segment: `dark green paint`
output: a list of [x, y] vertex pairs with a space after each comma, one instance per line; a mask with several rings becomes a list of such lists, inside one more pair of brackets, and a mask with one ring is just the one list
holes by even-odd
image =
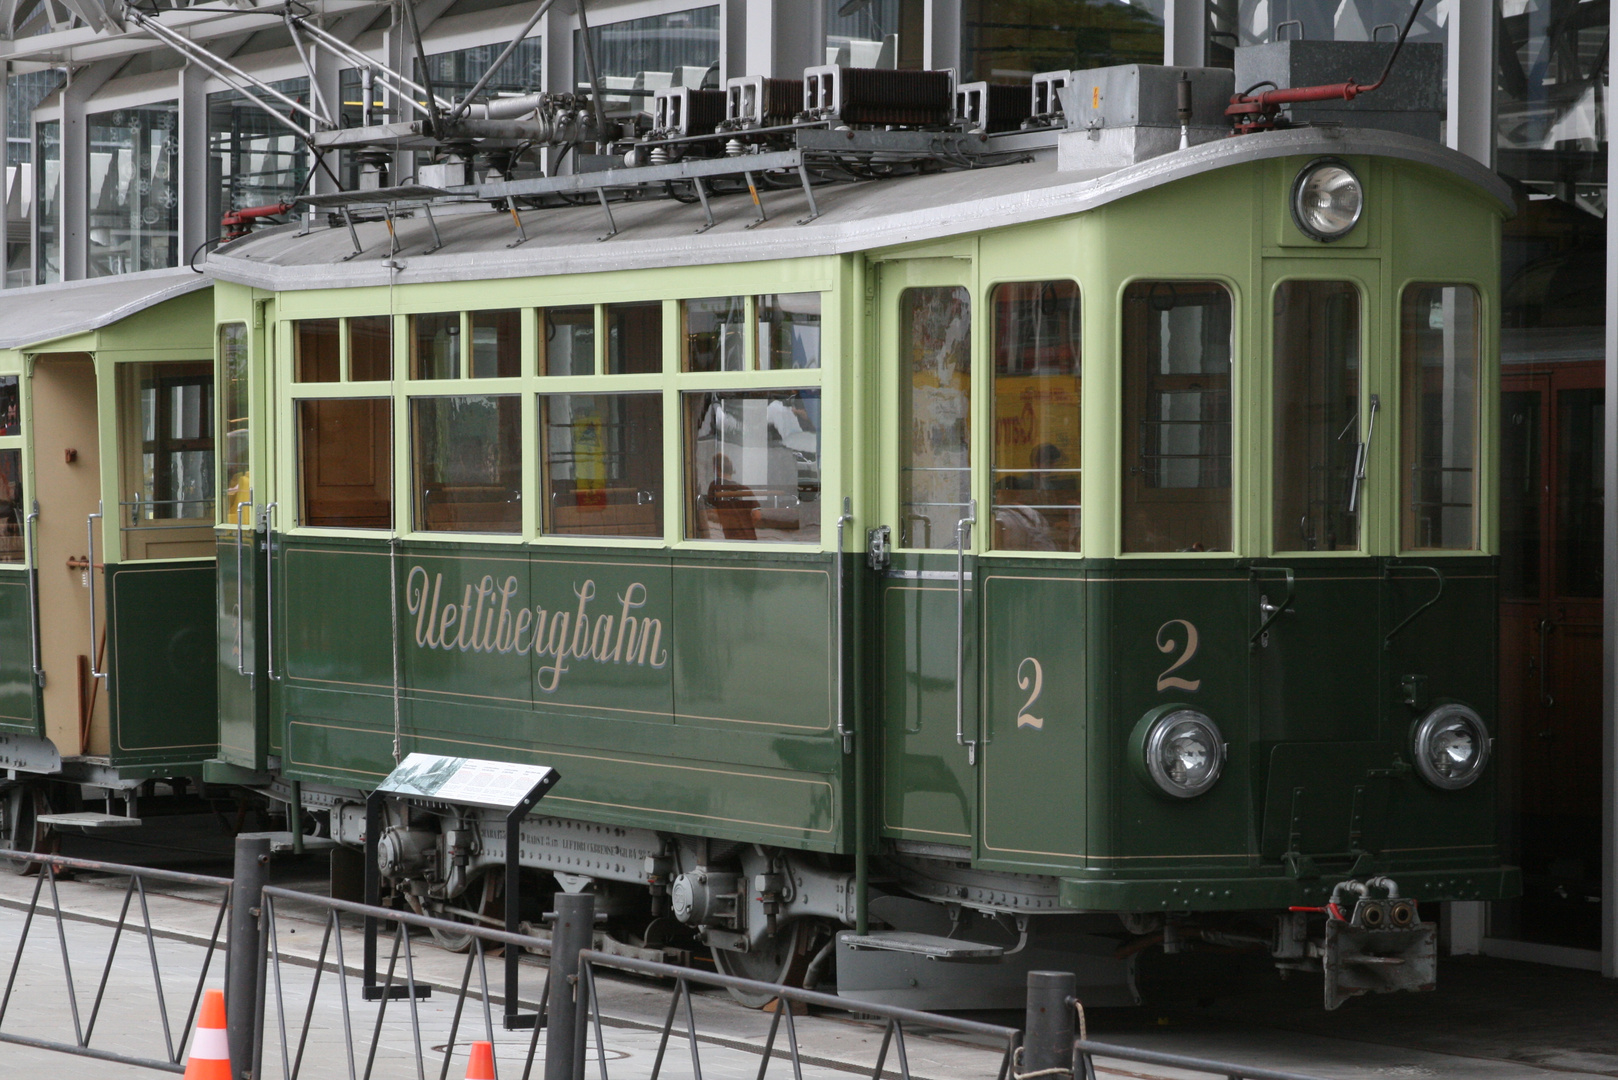
[[216, 569], [212, 559], [179, 562], [110, 564], [106, 567], [108, 696], [111, 722], [110, 756], [113, 767], [159, 764], [193, 769], [217, 753], [218, 703], [215, 646]]
[[[268, 752], [268, 678], [257, 675], [260, 652], [256, 646], [263, 634], [263, 535], [247, 534], [239, 551], [235, 531], [219, 536], [217, 547], [216, 637], [220, 756], [225, 763], [255, 772], [266, 769]], [[237, 571], [238, 559], [241, 567], [240, 612], [238, 612]]]
[[0, 731], [36, 736], [42, 735], [41, 710], [39, 702], [39, 688], [33, 674], [32, 622], [30, 612], [31, 600], [26, 570], [18, 567], [0, 570]]

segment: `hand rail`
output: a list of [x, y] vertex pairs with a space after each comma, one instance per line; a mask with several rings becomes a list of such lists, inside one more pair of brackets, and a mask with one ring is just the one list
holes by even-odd
[[98, 511], [87, 515], [87, 553], [86, 580], [89, 590], [90, 656], [92, 677], [105, 679], [108, 673], [97, 669], [97, 642], [95, 600], [95, 574], [96, 570], [94, 557], [95, 543], [95, 523], [103, 518], [104, 504], [103, 500], [98, 500]]
[[1260, 609], [1264, 617], [1259, 627], [1250, 638], [1250, 648], [1254, 647], [1277, 619], [1287, 610], [1294, 596], [1295, 586], [1295, 574], [1291, 568], [1279, 567], [1254, 567], [1253, 571], [1255, 576], [1266, 570], [1278, 570], [1284, 574], [1286, 592], [1282, 601], [1276, 605], [1268, 605], [1261, 596]]
[[976, 499], [968, 501], [967, 515], [959, 520], [956, 527], [957, 564], [956, 585], [956, 628], [957, 634], [955, 704], [956, 734], [957, 744], [967, 746], [969, 765], [975, 765], [978, 740], [965, 738], [964, 728], [965, 628], [965, 546], [972, 527], [976, 522]]
[[1420, 615], [1439, 601], [1444, 593], [1445, 585], [1445, 578], [1439, 567], [1428, 565], [1415, 565], [1399, 567], [1389, 565], [1384, 572], [1385, 580], [1391, 580], [1395, 569], [1407, 569], [1420, 572], [1430, 573], [1436, 581], [1437, 588], [1433, 596], [1419, 606], [1389, 631], [1384, 640], [1384, 649], [1391, 648], [1392, 639], [1408, 626]]
[[835, 598], [836, 610], [835, 614], [836, 680], [836, 730], [842, 742], [842, 752], [846, 755], [853, 751], [853, 732], [847, 727], [845, 712], [845, 688], [846, 660], [844, 643], [845, 637], [845, 556], [844, 541], [846, 525], [853, 520], [850, 497], [844, 496], [843, 510], [836, 522], [837, 541], [836, 554]]
[[1552, 707], [1556, 704], [1551, 682], [1551, 674], [1548, 662], [1548, 638], [1556, 626], [1555, 622], [1548, 618], [1541, 620], [1538, 626], [1538, 660], [1540, 677], [1542, 706]]
[[235, 546], [236, 594], [235, 614], [236, 618], [236, 636], [237, 674], [242, 677], [249, 677], [245, 664], [245, 642], [243, 616], [244, 581], [243, 576], [243, 529], [242, 510], [251, 508], [251, 500], [244, 502], [238, 502], [235, 509], [235, 517], [237, 530]]
[[37, 590], [38, 570], [37, 539], [37, 521], [40, 515], [40, 506], [38, 500], [34, 498], [31, 510], [25, 518], [26, 539], [29, 564], [27, 577], [30, 613], [32, 671], [37, 685], [43, 687], [45, 683], [45, 673], [40, 660], [40, 622]]
[[266, 621], [265, 649], [267, 657], [267, 674], [270, 681], [279, 681], [281, 677], [275, 669], [274, 624], [275, 599], [274, 594], [274, 514], [278, 506], [278, 501], [271, 501], [261, 513], [261, 520], [264, 524], [266, 536], [266, 586], [265, 591]]

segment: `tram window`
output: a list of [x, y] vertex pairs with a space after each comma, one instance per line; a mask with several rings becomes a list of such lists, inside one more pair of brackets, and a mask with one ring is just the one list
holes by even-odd
[[498, 378], [517, 377], [521, 375], [521, 312], [513, 310], [475, 311], [470, 313], [472, 341], [472, 367], [471, 374], [473, 378]]
[[224, 505], [221, 520], [230, 524], [235, 524], [237, 505], [251, 502], [249, 387], [249, 353], [247, 327], [242, 322], [220, 325], [218, 332], [222, 392], [220, 396], [220, 418], [219, 471], [224, 479]]
[[461, 317], [459, 312], [410, 315], [411, 377], [415, 379], [455, 379], [461, 376]]
[[392, 402], [387, 398], [298, 400], [299, 440], [298, 444], [299, 522], [302, 526], [368, 529], [392, 528]]
[[418, 530], [499, 533], [520, 532], [522, 483], [520, 399], [516, 395], [415, 398], [411, 402], [411, 431], [415, 526]]
[[119, 371], [119, 449], [121, 478], [118, 516], [125, 559], [200, 556], [211, 548], [215, 495], [215, 432], [214, 371], [211, 363], [180, 362], [122, 365]]
[[24, 498], [22, 481], [20, 449], [0, 450], [0, 563], [19, 563], [24, 561]]
[[955, 547], [955, 531], [966, 510], [970, 496], [971, 376], [971, 300], [966, 288], [952, 286], [906, 288], [900, 296], [900, 541], [901, 547], [942, 549]]
[[662, 371], [662, 301], [606, 304], [605, 317], [607, 344], [607, 374], [656, 374]]
[[543, 365], [545, 374], [551, 376], [581, 375], [590, 376], [595, 374], [595, 310], [590, 306], [545, 309], [542, 314], [543, 336]]
[[1401, 318], [1401, 544], [1404, 549], [1470, 550], [1477, 546], [1476, 524], [1478, 376], [1480, 348], [1479, 297], [1469, 285], [1410, 285], [1403, 295]]
[[1359, 547], [1359, 506], [1363, 492], [1354, 490], [1354, 475], [1360, 436], [1365, 426], [1360, 419], [1360, 295], [1354, 283], [1327, 281], [1286, 281], [1277, 288], [1274, 298], [1273, 424], [1273, 546], [1276, 551], [1355, 550]]
[[746, 322], [746, 301], [742, 296], [686, 300], [682, 304], [682, 335], [684, 356], [683, 371], [692, 372], [741, 371], [745, 369]]
[[684, 394], [684, 440], [687, 505], [686, 537], [690, 539], [734, 540], [817, 543], [820, 535], [820, 391], [807, 389], [759, 391], [700, 392]]
[[18, 380], [18, 376], [2, 376], [0, 380], [0, 437], [20, 435], [20, 422]]
[[811, 292], [767, 295], [757, 297], [755, 301], [758, 327], [757, 344], [758, 366], [764, 370], [812, 369], [821, 367], [821, 333], [820, 294]]
[[545, 496], [543, 532], [558, 535], [661, 537], [663, 530], [662, 401], [659, 393], [627, 394], [562, 394], [541, 396], [541, 466]]
[[349, 340], [349, 377], [352, 382], [385, 381], [392, 379], [392, 316], [372, 316], [352, 317], [347, 320]]
[[296, 377], [295, 381], [304, 383], [337, 382], [341, 380], [340, 354], [340, 319], [324, 319], [302, 320], [297, 322], [294, 340]]
[[1229, 551], [1232, 543], [1231, 418], [1232, 303], [1228, 291], [1219, 283], [1190, 281], [1142, 281], [1127, 286], [1123, 304], [1123, 379], [1124, 385], [1122, 547], [1127, 552]]
[[993, 329], [995, 439], [993, 503], [994, 547], [1005, 550], [1078, 551], [1080, 542], [1081, 318], [1079, 286], [1069, 281], [998, 284], [990, 294]]

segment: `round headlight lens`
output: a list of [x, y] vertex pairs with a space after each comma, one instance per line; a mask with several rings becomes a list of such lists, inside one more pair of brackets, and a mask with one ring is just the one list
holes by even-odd
[[1183, 799], [1199, 795], [1211, 787], [1220, 776], [1224, 762], [1225, 744], [1216, 725], [1208, 716], [1194, 710], [1178, 709], [1164, 715], [1153, 724], [1144, 741], [1145, 764], [1152, 780], [1166, 793]]
[[1412, 751], [1418, 771], [1427, 782], [1442, 790], [1460, 790], [1473, 784], [1482, 773], [1489, 757], [1490, 739], [1481, 718], [1469, 707], [1457, 703], [1437, 707], [1419, 722], [1414, 732]]
[[1347, 164], [1335, 159], [1322, 159], [1308, 165], [1298, 174], [1293, 191], [1293, 215], [1296, 223], [1303, 232], [1316, 240], [1328, 242], [1341, 238], [1353, 229], [1360, 219], [1364, 205], [1363, 190], [1360, 180]]

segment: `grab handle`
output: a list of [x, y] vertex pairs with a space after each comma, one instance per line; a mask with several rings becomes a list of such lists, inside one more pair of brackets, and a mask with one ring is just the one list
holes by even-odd
[[957, 744], [967, 746], [968, 765], [975, 765], [977, 739], [966, 740], [964, 729], [965, 629], [965, 549], [972, 526], [976, 523], [976, 500], [969, 500], [967, 515], [958, 521], [956, 528], [957, 561], [956, 602], [956, 627], [957, 633], [955, 703], [956, 735]]
[[237, 532], [235, 545], [236, 601], [235, 609], [236, 633], [237, 674], [244, 678], [249, 675], [245, 663], [245, 645], [243, 611], [244, 586], [243, 573], [243, 510], [251, 508], [250, 502], [237, 502], [235, 516]]
[[279, 682], [280, 676], [275, 669], [274, 623], [275, 602], [274, 589], [274, 516], [279, 502], [273, 501], [262, 510], [261, 518], [266, 534], [266, 586], [265, 590], [266, 608], [266, 636], [265, 647], [267, 655], [267, 672], [270, 680]]
[[851, 753], [853, 749], [853, 732], [847, 727], [845, 686], [846, 660], [844, 644], [845, 632], [845, 614], [844, 599], [845, 581], [844, 538], [846, 525], [853, 520], [850, 497], [844, 496], [843, 510], [836, 522], [837, 544], [836, 550], [835, 603], [835, 642], [837, 653], [836, 682], [836, 730], [841, 740], [843, 754]]
[[37, 522], [40, 515], [39, 501], [35, 498], [25, 520], [27, 535], [29, 565], [27, 580], [29, 594], [32, 670], [37, 686], [45, 686], [45, 673], [40, 660], [40, 622], [37, 589], [38, 562], [37, 549]]
[[106, 679], [107, 673], [97, 668], [97, 634], [95, 604], [95, 586], [96, 566], [94, 557], [96, 522], [103, 519], [104, 501], [98, 499], [98, 511], [87, 515], [87, 555], [86, 580], [89, 590], [90, 657], [92, 677]]

